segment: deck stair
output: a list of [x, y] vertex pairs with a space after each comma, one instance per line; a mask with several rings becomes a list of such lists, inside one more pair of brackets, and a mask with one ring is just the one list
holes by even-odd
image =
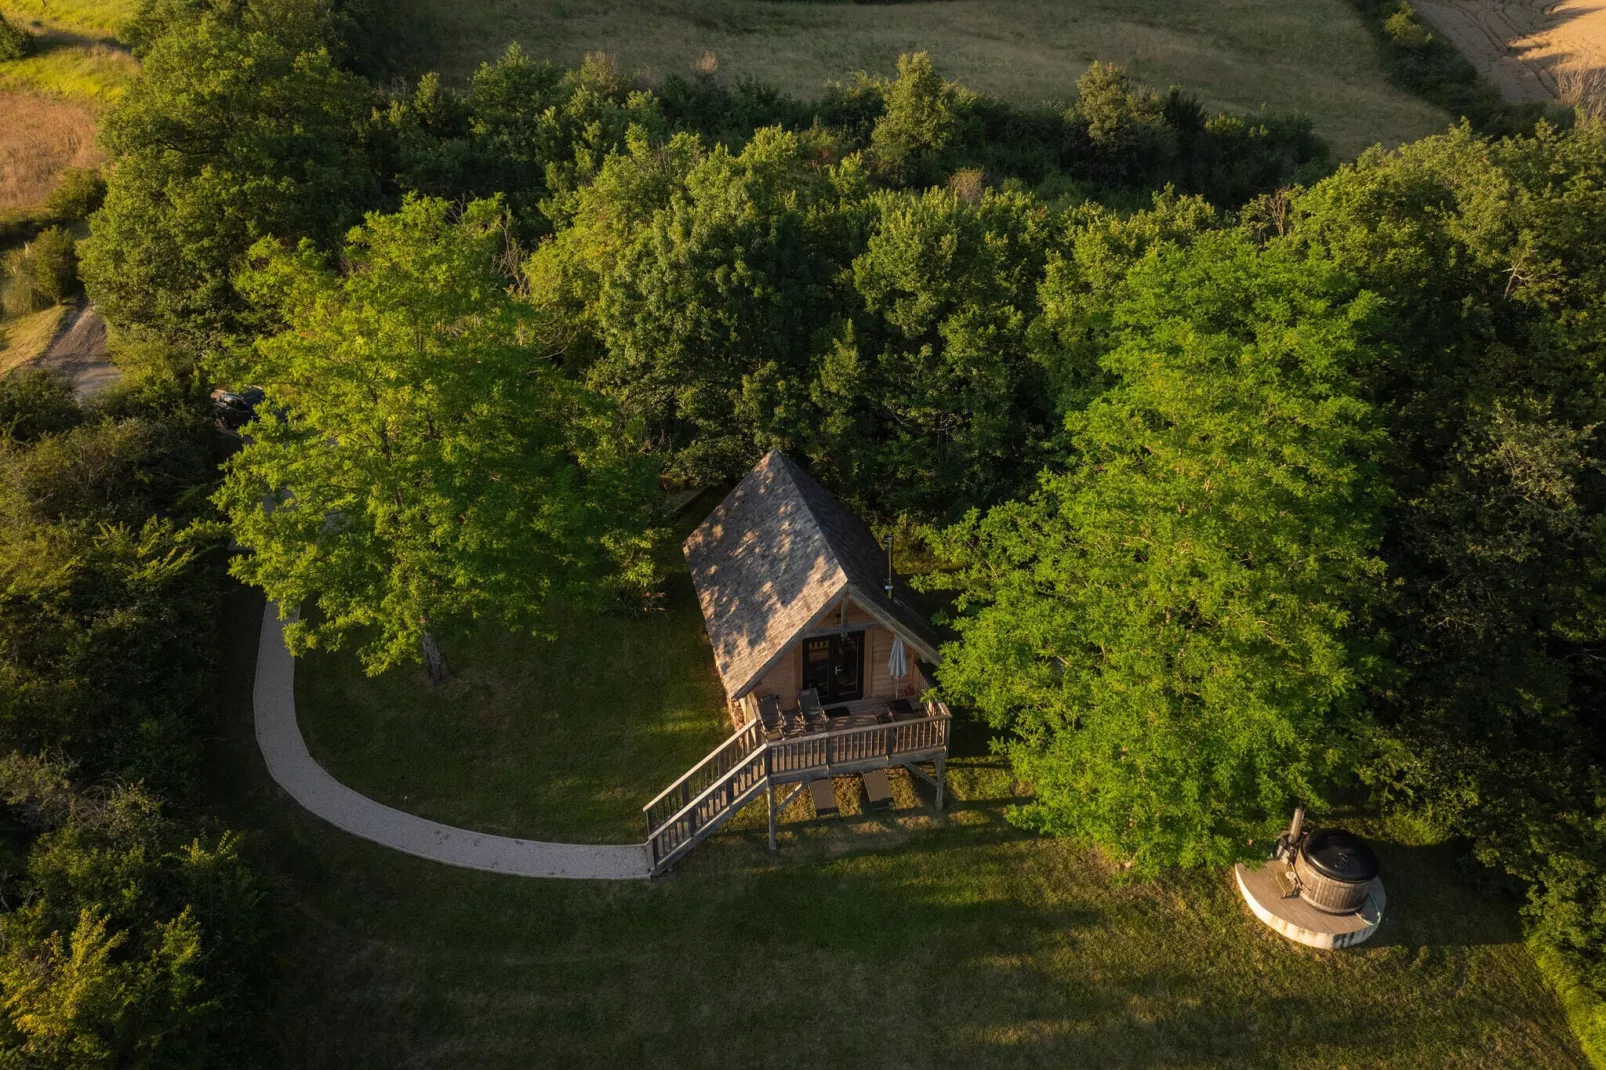
[[775, 786], [904, 765], [925, 776], [916, 763], [931, 761], [935, 766], [935, 778], [925, 777], [937, 787], [936, 806], [942, 808], [944, 769], [952, 717], [944, 703], [927, 702], [923, 718], [825, 732], [767, 741], [758, 722], [749, 722], [643, 808], [648, 828], [647, 846], [651, 875], [659, 876], [747, 804], [767, 793], [770, 806], [770, 843], [775, 844]]

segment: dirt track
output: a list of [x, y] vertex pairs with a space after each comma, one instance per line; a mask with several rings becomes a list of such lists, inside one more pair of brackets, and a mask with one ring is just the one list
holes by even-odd
[[123, 373], [108, 356], [106, 323], [92, 305], [86, 302], [75, 313], [67, 326], [41, 357], [33, 362], [33, 366], [54, 369], [72, 381], [75, 395], [79, 401], [87, 400], [119, 382]]
[[1557, 100], [1570, 74], [1606, 69], [1606, 4], [1599, 0], [1426, 0], [1417, 0], [1415, 7], [1430, 26], [1455, 45], [1510, 102]]

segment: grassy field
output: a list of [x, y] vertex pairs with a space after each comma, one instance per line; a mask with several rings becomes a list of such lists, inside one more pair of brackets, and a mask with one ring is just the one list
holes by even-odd
[[0, 5], [0, 11], [26, 24], [32, 23], [87, 36], [113, 38], [137, 13], [140, 0], [5, 0]]
[[440, 821], [507, 835], [600, 842], [643, 839], [641, 807], [730, 733], [729, 722], [719, 711], [723, 700], [689, 578], [672, 586], [664, 608], [643, 618], [566, 614], [555, 621], [556, 641], [496, 631], [453, 649], [455, 676], [445, 685], [432, 689], [421, 670], [400, 670], [367, 679], [351, 655], [314, 655], [297, 666], [297, 702], [310, 750], [337, 777], [378, 799]]
[[95, 145], [95, 115], [89, 108], [63, 101], [35, 96], [0, 92], [0, 146], [5, 147], [0, 159], [0, 210], [31, 206], [43, 201], [55, 186], [62, 170], [69, 167], [94, 167], [104, 158]]
[[43, 354], [59, 332], [72, 308], [71, 305], [64, 304], [14, 319], [0, 319], [0, 375], [4, 375]]
[[707, 50], [714, 54], [725, 76], [761, 78], [800, 96], [815, 96], [827, 80], [842, 79], [858, 69], [890, 74], [900, 51], [930, 50], [944, 74], [987, 94], [1029, 102], [1073, 97], [1075, 81], [1092, 59], [1121, 62], [1136, 76], [1158, 86], [1182, 84], [1214, 108], [1253, 112], [1263, 107], [1304, 112], [1346, 156], [1378, 140], [1391, 145], [1443, 129], [1446, 114], [1388, 85], [1373, 41], [1346, 0], [1215, 0], [1183, 4], [1168, 0], [965, 0], [883, 4], [772, 2], [764, 0], [574, 0], [513, 4], [492, 0], [400, 0], [394, 9], [415, 67], [464, 76], [516, 39], [528, 53], [572, 65], [592, 49], [614, 53], [624, 67], [658, 75], [690, 71]]
[[0, 209], [29, 207], [45, 199], [63, 168], [97, 166], [103, 157], [93, 142], [96, 116], [117, 100], [138, 74], [138, 62], [113, 39], [115, 32], [137, 9], [137, 0], [3, 0], [0, 13], [36, 35], [35, 53], [21, 60], [0, 62]]
[[[354, 840], [299, 811], [264, 776], [250, 726], [251, 675], [261, 600], [237, 588], [227, 615], [230, 639], [212, 778], [221, 811], [239, 828], [283, 918], [273, 984], [264, 990], [270, 1063], [297, 1068], [736, 1066], [820, 1065], [1027, 1067], [1582, 1067], [1557, 1006], [1521, 944], [1513, 905], [1469, 886], [1449, 848], [1411, 844], [1387, 826], [1368, 826], [1383, 859], [1393, 912], [1371, 945], [1335, 955], [1292, 947], [1251, 919], [1221, 870], [1173, 875], [1157, 883], [1120, 883], [1096, 860], [1057, 841], [1029, 838], [1006, 824], [1002, 810], [1020, 791], [975, 735], [957, 740], [949, 810], [935, 815], [926, 789], [897, 778], [895, 810], [863, 816], [841, 783], [847, 817], [817, 823], [802, 803], [785, 815], [779, 854], [765, 850], [762, 809], [749, 810], [657, 885], [522, 880], [442, 867]], [[487, 823], [507, 806], [478, 792]], [[566, 756], [553, 750], [540, 763], [562, 769]], [[414, 756], [426, 774], [437, 751]]]
[[80, 103], [99, 111], [117, 100], [138, 73], [138, 62], [121, 46], [48, 28], [40, 34], [36, 53], [24, 59], [0, 63], [0, 92], [12, 94], [33, 94]]

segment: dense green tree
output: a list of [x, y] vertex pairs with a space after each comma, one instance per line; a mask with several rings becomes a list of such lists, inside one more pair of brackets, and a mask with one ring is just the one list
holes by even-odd
[[90, 776], [137, 776], [164, 790], [188, 782], [196, 749], [189, 717], [205, 689], [213, 658], [211, 639], [195, 622], [209, 619], [215, 605], [217, 572], [203, 552], [214, 543], [204, 527], [187, 532], [186, 523], [203, 515], [210, 463], [193, 424], [155, 418], [150, 411], [83, 417], [49, 380], [33, 380], [33, 389], [0, 391], [0, 409], [10, 400], [21, 410], [12, 427], [30, 432], [0, 442], [0, 750], [65, 748]]
[[473, 202], [457, 216], [440, 200], [410, 199], [396, 215], [373, 215], [351, 233], [344, 255], [350, 271], [337, 276], [306, 241], [293, 251], [266, 240], [253, 249], [253, 266], [238, 280], [242, 291], [289, 326], [238, 357], [241, 375], [265, 388], [275, 410], [251, 425], [251, 441], [230, 460], [219, 502], [229, 513], [237, 539], [252, 551], [232, 563], [234, 574], [264, 590], [287, 611], [301, 605], [309, 614], [286, 630], [292, 650], [356, 643], [370, 672], [421, 657], [436, 677], [446, 669], [436, 636], [481, 616], [526, 623], [549, 599], [589, 597], [605, 587], [627, 588], [650, 580], [644, 506], [652, 487], [650, 474], [633, 454], [632, 437], [610, 407], [555, 371], [542, 347], [543, 331], [509, 273], [506, 211], [498, 201]]
[[481, 65], [465, 95], [443, 89], [436, 74], [425, 75], [415, 91], [395, 99], [380, 117], [379, 128], [392, 145], [394, 180], [403, 190], [454, 199], [503, 195], [529, 232], [540, 233], [565, 216], [575, 191], [596, 174], [609, 154], [623, 148], [628, 131], [635, 126], [661, 137], [666, 125], [654, 95], [631, 85], [608, 56], [593, 53], [574, 71], [530, 60], [515, 43], [497, 62]]
[[112, 322], [203, 345], [236, 329], [239, 302], [229, 283], [251, 243], [264, 235], [332, 237], [374, 200], [375, 182], [355, 134], [369, 108], [370, 92], [361, 81], [339, 70], [329, 56], [325, 10], [316, 0], [182, 0], [158, 5], [149, 12], [141, 40], [142, 75], [103, 122], [100, 138], [113, 160], [105, 205], [93, 218], [90, 237], [81, 246], [83, 277], [99, 307]]
[[0, 511], [10, 522], [28, 524], [79, 522], [91, 525], [124, 522], [138, 524], [155, 513], [193, 516], [202, 497], [194, 489], [208, 482], [213, 460], [194, 436], [194, 429], [155, 419], [132, 417], [123, 419], [96, 419], [36, 441], [23, 449], [0, 447]]
[[1021, 486], [1035, 469], [1049, 406], [1039, 371], [1026, 347], [1027, 325], [1037, 313], [1036, 293], [1051, 229], [1049, 212], [1041, 202], [1022, 194], [989, 194], [974, 205], [944, 190], [932, 190], [921, 196], [883, 192], [869, 201], [871, 237], [851, 266], [856, 303], [815, 362], [807, 407], [787, 427], [784, 399], [767, 399], [762, 374], [751, 377], [746, 400], [761, 435], [780, 435], [779, 444], [804, 448], [822, 477], [870, 510], [883, 515], [906, 512], [923, 518], [994, 501]]
[[1024, 344], [1051, 229], [1047, 207], [1025, 194], [987, 195], [976, 204], [949, 192], [870, 194], [857, 159], [831, 165], [828, 140], [761, 130], [743, 152], [703, 151], [698, 140], [681, 134], [659, 150], [641, 133], [576, 197], [572, 222], [540, 247], [528, 263], [537, 303], [563, 325], [564, 363], [643, 420], [674, 475], [704, 481], [733, 478], [773, 445], [802, 452], [837, 490], [877, 514], [942, 515], [951, 506], [993, 501], [1028, 473], [1048, 403]]
[[[552, 292], [571, 293], [590, 308], [579, 323], [596, 342], [588, 380], [643, 423], [673, 475], [707, 483], [741, 474], [761, 453], [753, 407], [742, 402], [750, 387], [790, 398], [806, 397], [810, 353], [843, 304], [846, 289], [841, 274], [863, 241], [852, 205], [864, 195], [865, 178], [859, 166], [828, 167], [829, 142], [821, 137], [765, 129], [738, 155], [719, 145], [698, 160], [688, 139], [676, 140], [668, 173], [645, 149], [627, 165], [607, 172], [600, 194], [622, 200], [616, 217], [597, 196], [582, 196], [575, 224], [587, 228], [585, 239], [559, 241], [538, 256], [531, 273], [540, 280], [563, 276]], [[624, 233], [623, 220], [640, 221]]]
[[114, 774], [144, 779], [161, 790], [187, 787], [199, 752], [191, 716], [207, 690], [215, 654], [206, 624], [215, 612], [217, 575], [201, 552], [209, 544], [156, 518], [139, 525], [43, 525], [19, 528], [8, 518], [0, 557], [0, 746], [31, 751], [52, 747], [65, 749], [94, 776]]
[[1077, 81], [1077, 97], [1068, 114], [1084, 131], [1092, 152], [1082, 169], [1097, 180], [1110, 185], [1133, 185], [1164, 171], [1176, 152], [1175, 131], [1167, 124], [1163, 98], [1151, 90], [1133, 82], [1122, 67], [1109, 63], [1093, 62]]
[[247, 999], [245, 984], [260, 942], [258, 891], [238, 860], [234, 838], [186, 839], [148, 792], [130, 784], [95, 793], [72, 783], [61, 765], [11, 754], [0, 758], [0, 792], [14, 829], [32, 838], [23, 872], [7, 871], [0, 882], [9, 909], [0, 918], [0, 1065], [79, 1070], [88, 1067], [185, 1067], [213, 1065], [237, 1050], [230, 1033]]
[[688, 174], [707, 157], [701, 140], [693, 134], [678, 134], [665, 143], [656, 144], [639, 127], [627, 134], [626, 150], [607, 157], [595, 179], [580, 188], [570, 200], [558, 231], [540, 244], [524, 267], [531, 281], [530, 299], [553, 323], [561, 325], [562, 360], [572, 375], [585, 375], [602, 353], [603, 325], [598, 315], [602, 292], [624, 252], [684, 185]]
[[924, 186], [941, 180], [955, 164], [961, 150], [973, 150], [979, 128], [972, 113], [976, 96], [956, 83], [943, 81], [937, 73], [927, 52], [900, 55], [897, 77], [883, 89], [884, 110], [874, 124], [870, 139], [871, 154], [878, 175], [892, 184]]
[[1367, 613], [1381, 589], [1380, 508], [1387, 496], [1370, 458], [1380, 445], [1371, 408], [1355, 395], [1356, 375], [1371, 357], [1365, 341], [1375, 302], [1317, 265], [1257, 253], [1242, 238], [1212, 234], [1183, 249], [1157, 249], [1133, 267], [1112, 317], [1104, 365], [1113, 385], [1070, 421], [1075, 451], [1031, 498], [976, 513], [935, 540], [952, 569], [937, 582], [958, 592], [960, 642], [949, 647], [939, 684], [1015, 737], [1007, 751], [1036, 796], [1017, 816], [1028, 825], [1100, 846], [1146, 874], [1174, 864], [1216, 864], [1252, 855], [1297, 798], [1318, 805], [1354, 755], [1365, 718], [1361, 695], [1375, 659], [1375, 628]]
[[1593, 961], [1597, 988], [1606, 992], [1606, 856], [1600, 831], [1606, 826], [1606, 732], [1596, 710], [1606, 687], [1606, 566], [1601, 549], [1606, 528], [1606, 386], [1606, 130], [1588, 121], [1567, 133], [1541, 127], [1534, 136], [1489, 142], [1464, 128], [1387, 153], [1375, 151], [1295, 200], [1289, 244], [1342, 267], [1385, 298], [1391, 358], [1375, 366], [1368, 390], [1384, 403], [1393, 445], [1388, 475], [1400, 490], [1387, 554], [1401, 590], [1391, 622], [1404, 680], [1376, 697], [1383, 732], [1367, 772], [1385, 796], [1443, 832], [1467, 836], [1481, 859], [1521, 879], [1530, 888], [1531, 912], [1547, 938]]
[[237, 858], [232, 836], [202, 830], [193, 806], [207, 713], [218, 663], [215, 641], [220, 576], [215, 526], [205, 522], [211, 428], [198, 419], [196, 399], [157, 379], [119, 390], [80, 410], [66, 384], [43, 373], [17, 373], [0, 380], [0, 820], [5, 829], [0, 883], [0, 1067], [240, 1066], [255, 1046], [250, 1000], [262, 959], [263, 920], [255, 887]]
[[50, 227], [41, 231], [31, 240], [5, 258], [4, 310], [13, 315], [20, 315], [62, 303], [78, 289], [77, 262], [74, 239], [68, 231], [60, 227]]
[[1061, 414], [1081, 409], [1108, 385], [1108, 377], [1100, 364], [1116, 307], [1125, 299], [1127, 274], [1135, 264], [1151, 252], [1189, 245], [1195, 238], [1220, 228], [1222, 220], [1216, 210], [1200, 197], [1179, 197], [1169, 191], [1154, 195], [1150, 208], [1126, 214], [1093, 204], [1079, 205], [1063, 215], [1061, 239], [1050, 246], [1039, 291], [1040, 315], [1031, 323], [1029, 342], [1033, 357], [1042, 367], [1047, 384], [1045, 403], [1053, 404]]

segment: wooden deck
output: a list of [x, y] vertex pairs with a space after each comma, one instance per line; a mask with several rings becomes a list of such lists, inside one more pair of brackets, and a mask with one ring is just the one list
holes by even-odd
[[653, 874], [661, 873], [748, 803], [767, 793], [771, 810], [771, 840], [774, 844], [775, 787], [823, 778], [930, 761], [935, 765], [936, 806], [941, 809], [951, 715], [943, 702], [926, 703], [923, 716], [883, 723], [853, 724], [873, 714], [874, 701], [854, 704], [864, 708], [822, 730], [788, 738], [766, 740], [757, 722], [745, 726], [644, 808], [648, 829], [647, 845]]
[[1356, 945], [1370, 938], [1381, 923], [1386, 904], [1386, 896], [1380, 878], [1371, 882], [1367, 900], [1353, 913], [1337, 915], [1321, 911], [1299, 896], [1285, 896], [1276, 879], [1278, 873], [1287, 868], [1285, 863], [1273, 862], [1251, 868], [1240, 863], [1235, 866], [1235, 875], [1241, 894], [1257, 918], [1290, 940], [1320, 949], [1337, 949]]

